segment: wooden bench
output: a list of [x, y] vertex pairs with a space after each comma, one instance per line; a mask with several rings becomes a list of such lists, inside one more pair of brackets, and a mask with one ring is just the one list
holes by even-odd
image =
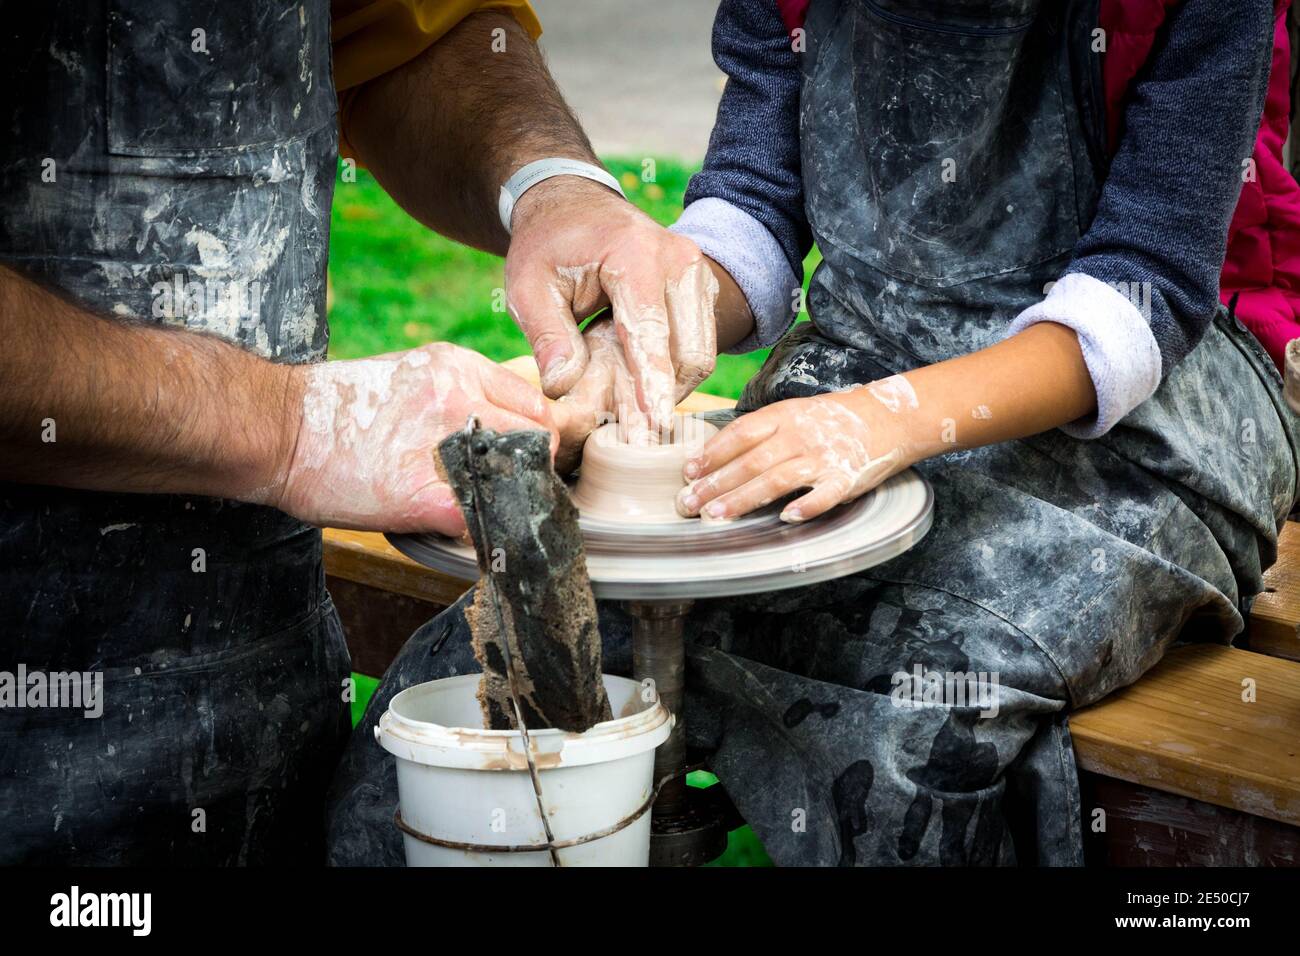
[[1300, 661], [1300, 533], [1295, 522], [1289, 522], [1279, 538], [1277, 562], [1265, 574], [1266, 591], [1257, 597], [1251, 611], [1247, 635], [1249, 650], [1294, 661]]
[[[1279, 541], [1279, 562], [1266, 574], [1267, 591], [1256, 599], [1242, 643], [1250, 649], [1197, 644], [1176, 648], [1140, 682], [1072, 715], [1071, 727], [1081, 778], [1085, 832], [1090, 862], [1135, 865], [1300, 864], [1300, 524], [1288, 523]], [[329, 586], [341, 613], [357, 672], [381, 675], [412, 631], [457, 598], [471, 583], [425, 569], [396, 552], [381, 535], [332, 529], [325, 532], [325, 562]], [[687, 412], [731, 406], [730, 400], [696, 393], [680, 406]], [[536, 381], [536, 368], [528, 358], [506, 364], [521, 375]]]
[[[1123, 865], [1300, 865], [1300, 646], [1300, 524], [1288, 521], [1279, 538], [1279, 560], [1265, 575], [1266, 590], [1255, 601], [1239, 648], [1205, 644], [1177, 647], [1135, 685], [1071, 716], [1070, 725], [1082, 782], [1085, 833], [1091, 861]], [[1104, 830], [1093, 830], [1096, 810], [1105, 810]]]

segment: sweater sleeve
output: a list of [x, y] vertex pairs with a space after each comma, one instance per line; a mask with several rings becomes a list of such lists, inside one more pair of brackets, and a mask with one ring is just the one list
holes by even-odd
[[726, 268], [743, 291], [755, 318], [755, 332], [730, 350], [741, 353], [774, 343], [795, 319], [796, 291], [802, 286], [802, 262], [813, 242], [804, 210], [798, 133], [801, 74], [799, 58], [774, 0], [723, 0], [716, 16], [712, 39], [715, 63], [728, 76], [702, 170], [692, 178], [687, 190], [685, 212], [673, 229], [695, 240], [704, 253]]
[[1098, 437], [1153, 393], [1165, 376], [1200, 340], [1218, 307], [1218, 283], [1225, 256], [1228, 230], [1260, 123], [1272, 53], [1272, 3], [1268, 0], [1185, 0], [1171, 12], [1150, 58], [1132, 84], [1122, 119], [1123, 132], [1102, 190], [1094, 220], [1077, 244], [1066, 274], [1045, 299], [1023, 312], [1007, 331], [1009, 336], [1038, 321], [1054, 321], [1076, 330], [1097, 394], [1097, 415], [1064, 428], [1078, 437]]

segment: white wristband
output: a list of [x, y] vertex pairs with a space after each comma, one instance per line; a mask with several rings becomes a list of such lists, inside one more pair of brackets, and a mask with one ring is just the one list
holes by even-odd
[[512, 233], [511, 220], [514, 206], [522, 195], [530, 188], [547, 179], [563, 175], [574, 175], [601, 183], [626, 198], [617, 180], [606, 170], [586, 162], [562, 158], [547, 158], [527, 164], [514, 173], [501, 189], [498, 207], [502, 223], [508, 233]]

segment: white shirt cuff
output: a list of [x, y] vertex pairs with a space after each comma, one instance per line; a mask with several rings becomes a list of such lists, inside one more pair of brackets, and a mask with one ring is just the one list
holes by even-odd
[[1005, 335], [1009, 337], [1036, 323], [1050, 321], [1069, 327], [1076, 332], [1097, 396], [1097, 415], [1061, 426], [1062, 431], [1076, 438], [1089, 439], [1104, 435], [1127, 414], [1152, 395], [1160, 383], [1162, 366], [1161, 354], [1147, 318], [1125, 295], [1103, 281], [1082, 273], [1069, 273], [1055, 283], [1046, 298], [1024, 310], [1013, 322]]
[[792, 325], [796, 317], [797, 291], [800, 285], [779, 243], [762, 223], [735, 205], [715, 197], [707, 197], [691, 203], [670, 230], [694, 240], [703, 253], [720, 264], [733, 278], [745, 296], [755, 320], [754, 332], [726, 351], [732, 353], [743, 353], [774, 344]]

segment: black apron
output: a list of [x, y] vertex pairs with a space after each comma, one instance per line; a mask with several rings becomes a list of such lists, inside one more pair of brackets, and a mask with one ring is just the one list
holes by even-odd
[[[1031, 438], [940, 456], [917, 465], [936, 490], [934, 526], [908, 553], [867, 571], [820, 585], [697, 603], [687, 621], [687, 731], [776, 862], [783, 865], [1070, 864], [1082, 862], [1082, 824], [1092, 816], [1080, 797], [1066, 714], [1138, 679], [1179, 636], [1226, 641], [1242, 630], [1244, 601], [1262, 589], [1262, 571], [1275, 557], [1276, 530], [1296, 499], [1300, 426], [1286, 409], [1276, 368], [1249, 332], [1222, 312], [1194, 350], [1170, 372], [1156, 393], [1101, 439], [1082, 441], [1055, 430]], [[1088, 52], [1096, 1], [1010, 0], [814, 0], [808, 14], [800, 131], [807, 213], [823, 259], [809, 286], [810, 322], [794, 326], [747, 388], [740, 409], [848, 388], [991, 345], [1062, 270], [1091, 219], [1104, 173], [1097, 64]], [[415, 634], [385, 675], [336, 777], [330, 824], [331, 862], [396, 863], [402, 860], [393, 762], [368, 733], [395, 693], [413, 683], [477, 670], [463, 614], [472, 593]], [[962, 698], [932, 701], [896, 694], [916, 674], [945, 681], [980, 674], [996, 708]], [[630, 669], [631, 621], [618, 606], [600, 603], [606, 670]]]
[[[102, 678], [102, 715], [69, 706], [0, 707], [0, 863], [201, 863], [316, 862], [321, 856], [322, 792], [347, 731], [348, 652], [324, 582], [319, 532], [273, 509], [208, 498], [98, 493], [0, 483], [0, 675], [84, 673]], [[98, 314], [210, 333], [278, 363], [323, 361], [327, 342], [324, 300], [330, 206], [337, 149], [328, 3], [200, 0], [4, 3], [0, 80], [7, 92], [0, 174], [0, 261]]]

